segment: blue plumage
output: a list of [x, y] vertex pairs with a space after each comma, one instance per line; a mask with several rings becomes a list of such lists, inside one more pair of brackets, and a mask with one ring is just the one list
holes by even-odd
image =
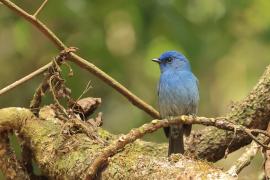
[[[190, 67], [189, 61], [181, 54], [175, 51], [169, 51], [164, 53], [157, 59], [152, 60], [159, 63], [161, 72], [158, 88], [158, 94], [159, 110], [162, 118], [167, 118], [171, 116], [183, 115], [196, 114], [199, 100], [198, 83], [197, 78], [193, 74]], [[191, 125], [176, 125], [164, 129], [166, 135], [169, 139], [169, 147], [168, 154], [177, 153], [184, 153], [183, 134], [189, 135], [191, 130]]]

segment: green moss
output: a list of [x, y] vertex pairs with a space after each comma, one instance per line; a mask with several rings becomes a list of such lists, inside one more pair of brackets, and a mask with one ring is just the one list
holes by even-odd
[[98, 134], [101, 139], [110, 140], [114, 139], [113, 138], [112, 134], [105, 130], [101, 128], [98, 128]]

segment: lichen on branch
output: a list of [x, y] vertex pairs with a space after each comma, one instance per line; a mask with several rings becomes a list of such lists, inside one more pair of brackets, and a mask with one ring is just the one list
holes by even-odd
[[[46, 175], [52, 178], [71, 179], [85, 178], [87, 174], [87, 170], [89, 166], [107, 145], [100, 143], [95, 138], [91, 138], [84, 133], [80, 132], [69, 135], [63, 133], [63, 122], [55, 117], [46, 116], [46, 119], [37, 119], [29, 110], [21, 108], [6, 108], [0, 110], [0, 132], [9, 129], [17, 130], [32, 150], [33, 154], [35, 160]], [[210, 177], [216, 178], [221, 177], [228, 179], [233, 178], [210, 164], [201, 160], [197, 160], [181, 155], [177, 155], [167, 158], [167, 144], [157, 144], [138, 140], [133, 143], [128, 145], [109, 160], [109, 164], [101, 170], [99, 176], [106, 179], [112, 178], [117, 179], [121, 178], [125, 179], [129, 178], [150, 179], [157, 177], [161, 179], [175, 179], [175, 177], [183, 178]], [[99, 137], [110, 144], [118, 137], [111, 134], [103, 129], [99, 128]]]

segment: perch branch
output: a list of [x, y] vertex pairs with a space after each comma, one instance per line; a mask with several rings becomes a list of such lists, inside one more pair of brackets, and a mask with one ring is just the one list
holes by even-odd
[[262, 143], [251, 134], [255, 132], [265, 135], [269, 138], [269, 134], [264, 131], [255, 129], [249, 129], [241, 125], [236, 125], [228, 121], [225, 117], [217, 118], [196, 117], [194, 116], [180, 116], [169, 119], [157, 120], [152, 120], [152, 122], [135, 129], [132, 129], [128, 134], [120, 136], [116, 141], [104, 149], [100, 154], [94, 161], [88, 169], [88, 179], [93, 179], [96, 175], [99, 169], [101, 169], [107, 162], [109, 157], [113, 156], [125, 147], [126, 145], [131, 143], [149, 133], [151, 133], [161, 128], [167, 127], [171, 125], [176, 125], [184, 123], [187, 124], [199, 124], [207, 126], [214, 126], [220, 129], [232, 131], [245, 133], [249, 135], [257, 141], [254, 141], [265, 148], [270, 149], [270, 148]]
[[[250, 129], [259, 129], [266, 130], [269, 122], [270, 112], [270, 66], [268, 66], [256, 85], [253, 89], [244, 99], [233, 106], [226, 116], [228, 121], [232, 122], [233, 124], [242, 125]], [[233, 132], [225, 131], [213, 127], [209, 127], [202, 130], [197, 131], [192, 133], [186, 142], [187, 142], [187, 151], [192, 154], [196, 157], [201, 158], [214, 162], [224, 157], [227, 148], [228, 150], [228, 154], [244, 146], [245, 145], [250, 144], [253, 139], [250, 134], [255, 137], [257, 133], [255, 131], [249, 132], [249, 136], [245, 133], [240, 133], [235, 136]], [[229, 143], [231, 145], [228, 147]]]
[[[74, 53], [71, 53], [71, 60], [78, 65], [89, 72], [96, 76], [104, 82], [113, 88], [125, 97], [134, 105], [140, 109], [144, 111], [154, 118], [159, 118], [159, 113], [151, 106], [146, 103], [141, 99], [128, 90], [128, 89], [100, 69], [93, 64], [82, 58]], [[67, 48], [67, 47], [49, 28], [40, 21], [19, 7], [15, 4], [8, 0], [0, 0], [0, 1], [10, 9], [18, 14], [22, 17], [29, 22], [45, 35], [58, 49], [63, 50]]]
[[[62, 121], [49, 115], [44, 119], [38, 119], [29, 110], [22, 108], [5, 108], [0, 110], [0, 132], [8, 130], [17, 130], [26, 143], [33, 151], [33, 156], [41, 169], [50, 179], [85, 179], [89, 165], [93, 163], [94, 159], [99, 156], [102, 151], [106, 146], [98, 142], [95, 138], [91, 138], [81, 131], [66, 135], [63, 131], [63, 125]], [[111, 158], [110, 159], [110, 164], [99, 174], [101, 179], [153, 179], [156, 177], [163, 179], [183, 179], [181, 178], [197, 179], [201, 177], [208, 177], [214, 179], [220, 178], [223, 179], [232, 179], [229, 175], [216, 168], [212, 165], [204, 161], [198, 160], [181, 155], [171, 156], [168, 160], [166, 150], [168, 145], [146, 142], [138, 140]], [[100, 128], [98, 130], [99, 136], [104, 141], [113, 142], [117, 137]], [[156, 124], [154, 121], [152, 124]]]
[[[234, 123], [244, 125], [249, 128], [266, 129], [269, 120], [270, 112], [270, 71], [270, 67], [268, 67], [264, 74], [260, 79], [258, 83], [249, 95], [228, 113], [228, 119]], [[229, 143], [234, 138], [234, 139], [229, 148], [229, 152], [236, 150], [244, 145], [249, 144], [252, 139], [247, 135], [241, 135], [234, 137], [233, 133], [210, 127], [203, 130], [198, 133], [191, 134], [192, 145], [188, 146], [187, 151], [194, 154], [194, 156], [207, 159], [209, 161], [216, 161], [224, 157], [225, 151]], [[71, 53], [72, 61], [95, 75], [114, 88], [128, 99], [135, 105], [146, 112], [154, 118], [158, 118], [159, 114], [155, 109], [145, 103], [136, 96], [134, 95], [119, 83], [117, 82], [94, 65], [80, 57], [74, 53]], [[35, 26], [60, 49], [64, 49], [65, 45], [44, 25], [16, 5], [7, 0], [0, 0], [4, 4], [12, 10], [17, 13]]]

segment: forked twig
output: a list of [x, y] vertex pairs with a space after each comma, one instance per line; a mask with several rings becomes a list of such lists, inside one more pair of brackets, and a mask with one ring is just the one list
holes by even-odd
[[36, 19], [37, 16], [44, 7], [46, 4], [48, 0], [44, 0], [40, 7], [39, 7], [33, 15]]

